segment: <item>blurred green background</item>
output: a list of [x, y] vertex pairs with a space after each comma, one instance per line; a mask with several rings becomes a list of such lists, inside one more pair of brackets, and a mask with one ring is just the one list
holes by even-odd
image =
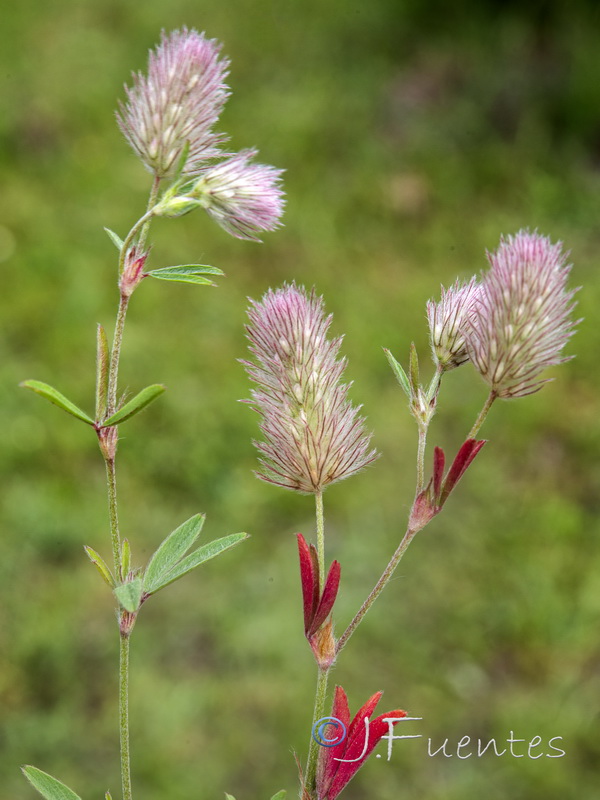
[[[21, 800], [35, 796], [17, 771], [26, 762], [58, 775], [85, 798], [120, 797], [115, 716], [117, 639], [112, 600], [82, 551], [86, 543], [110, 557], [102, 460], [90, 430], [16, 385], [26, 377], [52, 382], [88, 410], [93, 403], [95, 322], [111, 327], [116, 307], [115, 252], [101, 227], [125, 233], [144, 208], [150, 180], [118, 132], [112, 113], [132, 70], [143, 69], [162, 28], [195, 27], [224, 42], [233, 94], [221, 119], [235, 149], [258, 146], [263, 161], [286, 168], [286, 226], [259, 245], [232, 240], [200, 213], [155, 224], [151, 267], [199, 261], [227, 271], [217, 290], [163, 283], [141, 286], [132, 303], [123, 353], [122, 380], [134, 391], [153, 381], [168, 384], [168, 394], [123, 429], [119, 463], [122, 527], [141, 566], [167, 532], [199, 509], [208, 513], [205, 538], [247, 529], [252, 540], [200, 569], [145, 606], [133, 637], [132, 720], [134, 789], [143, 800], [202, 800], [232, 793], [240, 800], [265, 800], [281, 787], [297, 793], [293, 749], [305, 760], [316, 672], [303, 633], [294, 531], [313, 534], [313, 502], [254, 479], [256, 416], [236, 401], [250, 392], [242, 366], [246, 299], [294, 278], [324, 294], [336, 334], [343, 333], [353, 400], [363, 405], [382, 457], [373, 468], [325, 493], [329, 557], [341, 560], [344, 576], [337, 611], [338, 633], [350, 619], [400, 540], [414, 487], [415, 429], [380, 347], [387, 346], [404, 362], [411, 339], [426, 356], [425, 302], [444, 284], [479, 271], [501, 235], [529, 226], [564, 242], [571, 252], [583, 323], [568, 352], [578, 357], [552, 372], [557, 379], [536, 396], [496, 406], [482, 433], [491, 440], [440, 517], [413, 543], [394, 580], [344, 653], [334, 674], [355, 709], [377, 689], [384, 689], [383, 710], [400, 706], [424, 720], [402, 731], [426, 738], [397, 743], [390, 761], [372, 758], [343, 796], [381, 800], [585, 800], [597, 797], [600, 754], [600, 596], [598, 364], [600, 141], [600, 14], [597, 2], [338, 0], [121, 1], [27, 0], [4, 9], [0, 32], [0, 193], [2, 472], [0, 563], [0, 797]], [[456, 451], [485, 397], [485, 386], [468, 366], [447, 377], [430, 441]], [[463, 736], [504, 741], [511, 733], [527, 741], [561, 736], [565, 758], [427, 757], [427, 738], [456, 745]]]

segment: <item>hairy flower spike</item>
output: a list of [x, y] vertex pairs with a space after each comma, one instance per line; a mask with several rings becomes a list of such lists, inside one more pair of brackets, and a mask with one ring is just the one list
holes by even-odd
[[566, 290], [566, 283], [571, 267], [566, 262], [561, 243], [552, 244], [549, 238], [527, 231], [521, 231], [514, 236], [502, 238], [498, 250], [489, 256], [491, 268], [483, 277], [482, 283], [464, 327], [464, 334], [468, 353], [474, 365], [498, 397], [507, 398], [524, 396], [538, 391], [546, 380], [536, 380], [543, 369], [569, 359], [561, 356], [562, 349], [574, 332], [575, 323], [571, 318], [575, 290]]
[[280, 187], [281, 176], [283, 171], [267, 165], [249, 163], [256, 154], [256, 150], [245, 150], [220, 163], [203, 170], [189, 195], [198, 199], [210, 216], [229, 233], [238, 238], [259, 241], [258, 234], [262, 230], [271, 231], [278, 227], [284, 204], [283, 193]]
[[337, 359], [342, 338], [331, 340], [326, 337], [332, 316], [325, 317], [322, 299], [293, 283], [275, 291], [269, 290], [260, 302], [253, 301], [249, 311], [250, 323], [247, 327], [250, 350], [257, 362], [244, 362], [249, 375], [258, 386], [252, 393], [252, 404], [261, 416], [261, 428], [265, 441], [256, 444], [261, 456], [263, 471], [255, 474], [261, 479], [301, 493], [317, 493], [330, 484], [351, 476], [376, 459], [376, 450], [369, 449], [370, 435], [365, 433], [363, 420], [347, 398], [349, 384], [339, 383], [346, 365], [346, 359]]
[[459, 281], [447, 290], [442, 286], [441, 299], [438, 303], [430, 299], [427, 304], [427, 312], [430, 334], [430, 340], [434, 361], [445, 371], [458, 367], [469, 360], [463, 332], [463, 324], [478, 292], [478, 285], [474, 276], [467, 284], [461, 285]]
[[178, 165], [185, 148], [190, 145], [183, 172], [193, 175], [197, 170], [198, 163], [219, 155], [219, 146], [224, 140], [223, 136], [212, 131], [229, 93], [224, 82], [228, 73], [229, 60], [218, 58], [222, 46], [215, 40], [207, 39], [204, 34], [184, 27], [169, 34], [162, 33], [162, 40], [154, 52], [150, 51], [147, 76], [139, 73], [133, 75], [133, 87], [126, 87], [127, 102], [119, 104], [117, 119], [119, 126], [135, 152], [149, 169], [159, 178], [169, 176]]

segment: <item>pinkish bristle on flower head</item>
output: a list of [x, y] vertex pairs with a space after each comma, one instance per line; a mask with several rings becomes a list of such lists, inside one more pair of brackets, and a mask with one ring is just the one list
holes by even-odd
[[527, 231], [521, 231], [514, 236], [503, 238], [497, 251], [489, 256], [491, 267], [483, 277], [480, 290], [465, 323], [464, 332], [467, 349], [474, 365], [496, 396], [506, 398], [525, 396], [539, 390], [546, 381], [537, 379], [543, 369], [567, 360], [562, 354], [562, 350], [574, 332], [575, 323], [570, 316], [575, 304], [573, 298], [576, 290], [567, 290], [566, 283], [571, 268], [566, 262], [561, 243], [552, 244], [549, 238]]
[[431, 300], [427, 303], [427, 312], [430, 334], [430, 340], [434, 361], [445, 371], [458, 367], [470, 359], [464, 339], [463, 324], [478, 291], [477, 279], [473, 277], [468, 283], [462, 284], [458, 281], [448, 289], [442, 287], [441, 298], [439, 302]]
[[261, 455], [262, 472], [256, 475], [266, 481], [304, 493], [317, 493], [330, 484], [353, 475], [375, 459], [376, 451], [369, 448], [370, 436], [364, 432], [363, 420], [347, 398], [349, 385], [339, 383], [347, 362], [337, 358], [342, 339], [328, 339], [326, 335], [332, 319], [324, 314], [322, 299], [293, 283], [275, 291], [269, 290], [260, 302], [252, 302], [249, 312], [250, 323], [247, 327], [250, 350], [257, 362], [245, 362], [246, 369], [258, 388], [253, 391], [251, 403], [261, 416], [261, 428], [265, 441], [255, 443]]
[[210, 216], [229, 233], [238, 238], [259, 241], [258, 235], [260, 231], [271, 231], [278, 227], [284, 206], [284, 196], [280, 185], [282, 170], [267, 165], [251, 163], [251, 159], [257, 154], [255, 150], [246, 150], [236, 154], [226, 160], [202, 170], [197, 181], [190, 193], [192, 197], [197, 197]]
[[228, 95], [228, 89], [224, 82], [228, 73], [229, 60], [218, 58], [222, 46], [215, 40], [207, 39], [203, 33], [185, 28], [167, 34], [163, 32], [161, 43], [149, 54], [148, 74], [134, 73], [132, 88], [126, 87], [127, 102], [120, 105], [117, 120], [123, 133], [136, 153], [148, 168], [159, 178], [169, 176], [178, 165], [185, 148], [189, 146], [184, 173], [193, 174], [197, 169], [197, 164], [219, 155], [219, 146], [224, 140], [223, 136], [212, 131]]

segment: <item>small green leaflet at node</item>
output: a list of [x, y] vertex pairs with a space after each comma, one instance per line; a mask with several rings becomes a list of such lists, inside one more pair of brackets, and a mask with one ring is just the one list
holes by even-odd
[[130, 544], [128, 539], [124, 539], [122, 543], [121, 550], [121, 573], [123, 578], [126, 578], [128, 574], [130, 569], [131, 559], [131, 551]]
[[27, 765], [22, 768], [22, 772], [35, 789], [47, 800], [82, 800], [79, 796], [64, 784], [46, 773], [32, 766]]
[[231, 548], [248, 537], [246, 533], [233, 534], [214, 541], [197, 549], [189, 555], [184, 556], [194, 544], [200, 535], [205, 519], [205, 514], [197, 514], [185, 522], [167, 537], [152, 556], [146, 568], [143, 580], [143, 591], [148, 594], [152, 594], [181, 577], [204, 562]]
[[233, 796], [227, 793], [225, 793], [225, 796], [226, 800], [237, 800]]
[[281, 790], [272, 796], [271, 800], [285, 800], [287, 794], [286, 790]]
[[103, 228], [117, 249], [120, 251], [122, 250], [124, 243], [122, 239], [112, 230], [106, 227]]
[[147, 276], [163, 280], [213, 286], [217, 285], [211, 280], [202, 275], [224, 276], [224, 272], [218, 268], [206, 265], [180, 265], [156, 269], [147, 273]]
[[94, 425], [94, 420], [62, 394], [53, 387], [40, 381], [34, 380], [27, 380], [20, 383], [19, 386], [30, 389], [41, 396], [78, 419], [92, 426]]
[[141, 391], [133, 398], [112, 415], [101, 423], [102, 427], [107, 427], [120, 424], [138, 413], [142, 410], [165, 391], [166, 387], [163, 385], [155, 384], [147, 387]]
[[141, 577], [137, 577], [114, 588], [114, 593], [122, 608], [126, 611], [133, 613], [137, 612], [140, 606], [143, 590], [142, 581]]
[[384, 348], [384, 352], [395, 376], [406, 395], [410, 399], [412, 395], [409, 380], [403, 368], [388, 349]]
[[106, 413], [108, 391], [109, 371], [109, 350], [107, 337], [104, 329], [102, 325], [98, 324], [97, 329], [97, 349], [96, 372], [96, 401], [95, 410], [96, 420], [102, 419]]
[[89, 546], [84, 546], [84, 549], [88, 557], [97, 569], [103, 579], [112, 590], [115, 586], [115, 581], [111, 572], [106, 563], [98, 553]]

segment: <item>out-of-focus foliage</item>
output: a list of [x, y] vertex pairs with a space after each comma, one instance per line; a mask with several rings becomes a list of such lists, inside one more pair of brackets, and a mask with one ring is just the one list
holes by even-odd
[[[115, 712], [117, 637], [111, 594], [87, 561], [84, 543], [110, 557], [102, 462], [91, 430], [16, 386], [29, 377], [52, 383], [89, 413], [93, 405], [95, 322], [110, 326], [116, 308], [115, 251], [102, 226], [123, 235], [144, 208], [150, 180], [118, 132], [112, 111], [132, 70], [142, 68], [161, 31], [187, 24], [223, 41], [232, 63], [230, 99], [222, 119], [236, 149], [258, 145], [262, 161], [286, 168], [287, 226], [258, 245], [234, 241], [201, 214], [157, 222], [149, 268], [196, 262], [219, 265], [228, 274], [217, 289], [146, 281], [132, 299], [121, 372], [132, 393], [152, 382], [166, 383], [169, 392], [124, 429], [119, 466], [123, 532], [132, 542], [133, 564], [142, 565], [164, 535], [197, 511], [207, 512], [206, 541], [243, 529], [253, 537], [145, 605], [133, 638], [132, 717], [134, 787], [144, 800], [267, 797], [282, 786], [295, 793], [296, 778], [291, 749], [306, 753], [314, 687], [314, 662], [304, 640], [294, 532], [313, 535], [312, 502], [254, 479], [256, 415], [236, 401], [250, 392], [242, 367], [246, 299], [292, 278], [323, 293], [350, 362], [351, 399], [362, 404], [383, 456], [371, 469], [325, 493], [329, 556], [343, 563], [337, 627], [347, 623], [400, 540], [414, 485], [415, 430], [381, 348], [385, 345], [405, 361], [411, 339], [426, 357], [425, 301], [458, 276], [465, 278], [484, 267], [484, 250], [523, 226], [537, 229], [571, 249], [583, 323], [568, 350], [578, 358], [554, 370], [557, 380], [532, 398], [497, 404], [482, 433], [491, 440], [439, 518], [414, 541], [395, 579], [350, 643], [335, 673], [354, 706], [380, 688], [387, 704], [424, 718], [402, 732], [423, 734], [424, 739], [396, 742], [391, 761], [371, 759], [346, 792], [345, 798], [456, 800], [581, 800], [597, 793], [599, 752], [600, 591], [598, 367], [600, 140], [600, 15], [596, 3], [385, 0], [230, 0], [224, 3], [27, 0], [4, 9], [0, 29], [0, 258], [1, 262], [0, 399], [2, 407], [0, 589], [0, 795], [16, 800], [33, 797], [17, 768], [28, 762], [59, 777], [84, 797], [119, 796]], [[485, 397], [485, 386], [467, 365], [446, 379], [430, 442], [456, 451]], [[470, 737], [505, 741], [513, 730], [515, 738], [544, 741], [534, 754], [551, 753], [547, 740], [561, 735], [565, 758], [428, 757], [427, 748]]]

